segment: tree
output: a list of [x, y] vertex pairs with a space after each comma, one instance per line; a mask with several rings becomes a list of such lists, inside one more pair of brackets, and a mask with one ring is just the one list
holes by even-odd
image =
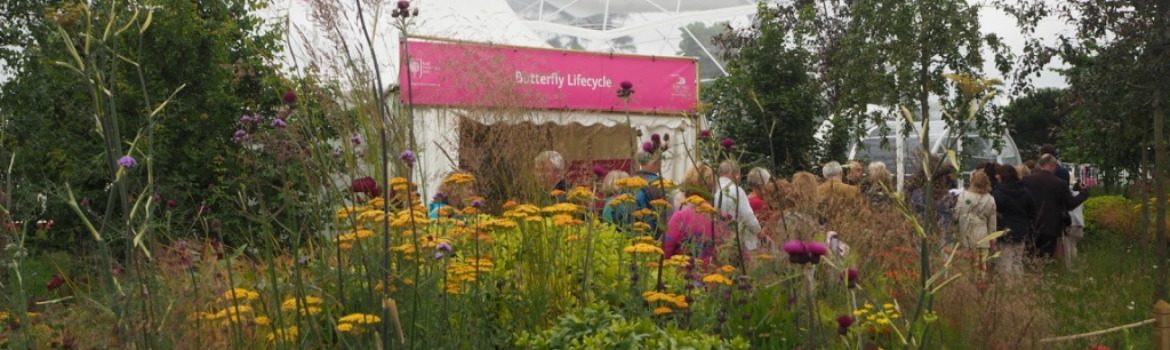
[[[1035, 159], [1039, 157], [1038, 151], [1041, 146], [1049, 144], [1056, 145], [1061, 139], [1064, 123], [1069, 114], [1062, 102], [1065, 92], [1061, 89], [1041, 89], [1014, 100], [1002, 110], [1002, 116], [1016, 144], [1023, 159]], [[1061, 147], [1067, 150], [1075, 144], [1070, 142], [1070, 147]]]
[[718, 79], [710, 89], [705, 90], [704, 99], [715, 107], [708, 111], [707, 117], [715, 126], [736, 139], [746, 152], [743, 160], [748, 163], [766, 163], [783, 174], [812, 167], [811, 155], [816, 146], [814, 132], [825, 112], [823, 102], [819, 97], [819, 87], [808, 69], [809, 53], [799, 48], [792, 48], [787, 31], [776, 23], [775, 13], [762, 3], [756, 21], [756, 31], [734, 33], [734, 55], [728, 59], [728, 76]]
[[[1170, 261], [1165, 225], [1167, 156], [1164, 122], [1170, 88], [1170, 81], [1150, 77], [1165, 77], [1170, 71], [1170, 5], [1163, 1], [1124, 0], [1107, 2], [1088, 0], [1068, 0], [1055, 7], [1043, 1], [1034, 0], [1021, 2], [1002, 1], [1001, 6], [1017, 18], [1022, 31], [1029, 36], [1022, 67], [1019, 71], [1020, 83], [1017, 90], [1027, 90], [1027, 77], [1045, 68], [1053, 57], [1059, 57], [1072, 67], [1065, 74], [1070, 81], [1069, 99], [1076, 110], [1070, 117], [1070, 128], [1080, 146], [1074, 150], [1078, 158], [1091, 159], [1107, 170], [1129, 170], [1131, 174], [1145, 174], [1144, 149], [1152, 144], [1154, 152], [1153, 180], [1157, 198], [1157, 227], [1159, 262], [1153, 265], [1164, 266]], [[1050, 16], [1057, 17], [1076, 28], [1073, 33], [1059, 35], [1056, 45], [1047, 45], [1034, 35], [1038, 22]], [[1166, 269], [1160, 269], [1156, 281], [1155, 300], [1165, 298], [1170, 290], [1170, 276]]]

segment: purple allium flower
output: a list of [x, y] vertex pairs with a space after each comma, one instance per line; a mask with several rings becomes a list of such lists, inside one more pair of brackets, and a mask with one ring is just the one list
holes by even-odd
[[298, 99], [298, 97], [295, 91], [291, 90], [289, 90], [283, 94], [283, 101], [287, 104], [291, 105], [296, 103]]
[[417, 159], [415, 153], [411, 150], [404, 150], [400, 155], [399, 159], [407, 163], [408, 166], [413, 166]]
[[354, 133], [351, 137], [350, 139], [353, 144], [353, 145], [358, 146], [362, 144], [363, 140], [361, 134], [357, 133]]
[[279, 118], [275, 118], [271, 123], [271, 127], [279, 129], [283, 129], [287, 127], [287, 123], [283, 119]]
[[449, 243], [445, 242], [441, 242], [436, 246], [436, 250], [437, 250], [441, 252], [451, 252], [453, 249], [451, 245]]
[[247, 114], [243, 114], [240, 118], [239, 120], [240, 124], [244, 124], [245, 125], [249, 124], [253, 122], [253, 118], [252, 116]]
[[237, 129], [233, 135], [232, 140], [237, 143], [240, 143], [248, 139], [249, 135], [248, 132], [242, 129]]
[[712, 134], [711, 130], [707, 129], [705, 129], [700, 131], [699, 135], [699, 139], [706, 140], [711, 139], [712, 135]]
[[849, 327], [853, 325], [855, 321], [851, 316], [847, 315], [842, 315], [838, 317], [837, 316], [836, 320], [839, 327], [838, 330], [839, 334], [844, 335], [848, 332]]
[[372, 177], [367, 176], [359, 178], [353, 180], [351, 184], [351, 191], [355, 193], [362, 193], [370, 197], [375, 197], [381, 193], [381, 190], [376, 182]]
[[632, 89], [633, 85], [633, 83], [629, 81], [622, 81], [620, 84], [621, 88], [625, 90], [627, 90]]
[[859, 278], [859, 271], [855, 268], [849, 268], [846, 272], [846, 278], [847, 284], [850, 289], [856, 288], [857, 282]]
[[117, 164], [121, 167], [125, 169], [133, 168], [138, 164], [135, 158], [134, 158], [129, 155], [126, 155], [117, 160]]
[[599, 179], [603, 178], [608, 174], [608, 170], [604, 167], [600, 165], [596, 165], [598, 166], [594, 166], [592, 170], [594, 175]]
[[642, 150], [648, 153], [650, 153], [654, 152], [655, 148], [654, 144], [651, 142], [647, 141], [642, 144]]
[[735, 145], [735, 141], [733, 139], [729, 138], [724, 138], [720, 143], [724, 150], [730, 151], [734, 149]]
[[471, 207], [478, 208], [483, 208], [485, 205], [484, 201], [481, 199], [476, 199], [471, 202]]

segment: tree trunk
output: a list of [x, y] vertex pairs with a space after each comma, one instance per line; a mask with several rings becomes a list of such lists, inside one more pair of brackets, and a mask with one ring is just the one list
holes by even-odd
[[1164, 113], [1161, 92], [1159, 88], [1154, 94], [1155, 98], [1153, 105], [1155, 162], [1154, 186], [1156, 202], [1156, 211], [1155, 222], [1158, 246], [1158, 261], [1157, 265], [1159, 270], [1155, 292], [1155, 300], [1161, 299], [1167, 296], [1168, 275], [1166, 271], [1170, 270], [1166, 265], [1168, 261], [1168, 253], [1166, 229], [1166, 199], [1165, 182], [1167, 159], [1164, 132]]

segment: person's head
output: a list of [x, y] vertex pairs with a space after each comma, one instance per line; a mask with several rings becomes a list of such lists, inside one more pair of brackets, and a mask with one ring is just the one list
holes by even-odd
[[536, 156], [535, 161], [536, 176], [543, 185], [550, 186], [554, 185], [561, 180], [562, 175], [565, 169], [565, 161], [559, 152], [549, 150], [542, 152]]
[[975, 170], [971, 175], [968, 190], [975, 193], [986, 194], [991, 191], [991, 183], [988, 175], [982, 170]]
[[1050, 154], [1054, 156], [1054, 157], [1058, 157], [1059, 155], [1057, 149], [1054, 145], [1050, 144], [1044, 144], [1040, 149], [1040, 154]]
[[601, 190], [603, 194], [607, 196], [617, 194], [620, 190], [617, 184], [618, 181], [630, 177], [630, 176], [626, 171], [615, 170], [610, 172], [603, 178]]
[[659, 173], [661, 166], [661, 161], [660, 157], [653, 153], [643, 151], [639, 151], [635, 157], [639, 165], [639, 170], [655, 173]]
[[713, 170], [708, 166], [704, 164], [700, 164], [686, 172], [682, 190], [687, 196], [696, 195], [708, 198], [717, 185], [717, 179]]
[[1059, 162], [1056, 157], [1052, 154], [1043, 154], [1039, 159], [1036, 165], [1038, 170], [1043, 170], [1049, 172], [1054, 172], [1059, 166]]
[[769, 185], [765, 187], [767, 188], [765, 198], [770, 202], [770, 206], [774, 208], [787, 209], [794, 206], [793, 187], [791, 183], [785, 179], [781, 178], [774, 181]]
[[852, 182], [858, 182], [862, 179], [863, 175], [863, 167], [859, 161], [853, 160], [848, 163], [848, 172], [847, 179]]
[[988, 177], [993, 187], [999, 183], [997, 176], [998, 171], [996, 170], [1000, 167], [996, 163], [992, 162], [986, 162], [976, 170], [982, 170]]
[[826, 180], [840, 180], [843, 172], [842, 166], [836, 161], [832, 161], [825, 164], [822, 169], [822, 174]]
[[749, 171], [746, 179], [748, 188], [754, 191], [761, 191], [765, 186], [771, 182], [771, 173], [765, 169], [759, 167], [755, 167]]
[[718, 173], [720, 177], [728, 178], [734, 182], [739, 180], [740, 175], [740, 170], [738, 165], [735, 161], [731, 160], [726, 160], [720, 163]]
[[465, 201], [475, 194], [473, 182], [460, 180], [462, 179], [471, 178], [471, 175], [462, 171], [454, 171], [447, 174], [437, 191], [443, 195], [435, 197], [442, 198], [442, 203], [455, 206], [462, 206], [466, 205]]
[[802, 171], [796, 173], [793, 175], [792, 184], [794, 199], [798, 203], [802, 203], [802, 201], [812, 200], [815, 196], [816, 189], [818, 185], [817, 177], [811, 173]]
[[1030, 175], [1033, 168], [1032, 166], [1028, 166], [1027, 164], [1020, 164], [1015, 167], [1018, 177], [1021, 179]]
[[996, 175], [1000, 184], [1009, 184], [1013, 183], [1018, 182], [1021, 178], [1019, 171], [1017, 167], [1005, 164], [997, 167]]
[[1021, 165], [1027, 168], [1029, 171], [1036, 168], [1037, 161], [1035, 160], [1028, 160], [1021, 164]]
[[876, 161], [869, 164], [867, 170], [866, 182], [876, 185], [879, 184], [887, 184], [890, 180], [891, 176], [884, 162]]

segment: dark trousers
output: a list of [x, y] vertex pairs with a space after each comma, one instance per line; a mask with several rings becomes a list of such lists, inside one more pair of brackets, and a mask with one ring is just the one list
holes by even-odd
[[1055, 256], [1060, 236], [1038, 235], [1037, 234], [1029, 252], [1032, 257], [1047, 258]]

